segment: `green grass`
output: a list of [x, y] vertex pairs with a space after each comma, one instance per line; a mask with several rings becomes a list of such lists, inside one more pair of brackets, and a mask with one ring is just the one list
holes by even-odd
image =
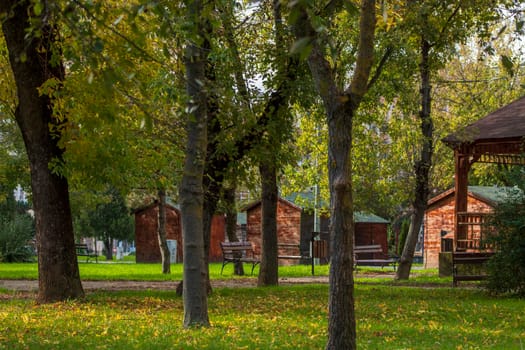
[[[321, 349], [325, 345], [327, 333], [327, 313], [328, 285], [302, 285], [270, 288], [217, 288], [209, 299], [210, 328], [182, 329], [183, 301], [172, 292], [160, 291], [97, 293], [89, 294], [85, 300], [37, 306], [29, 299], [0, 299], [0, 349], [278, 349]], [[356, 284], [357, 335], [359, 349], [522, 349], [525, 345], [525, 301], [511, 298], [494, 298], [474, 289], [396, 287], [384, 285], [370, 285]]]
[[[161, 273], [161, 264], [110, 263], [84, 263], [80, 262], [79, 266], [81, 278], [85, 280], [139, 280], [148, 281], [181, 280], [183, 273], [182, 264], [171, 264], [171, 274], [165, 275]], [[0, 263], [0, 279], [38, 279], [38, 268], [36, 263]], [[254, 274], [250, 276], [251, 265], [245, 264], [245, 276], [233, 276], [233, 264], [226, 265], [221, 276], [221, 263], [212, 263], [210, 266], [210, 278], [215, 279], [242, 278], [256, 278], [258, 271], [258, 267], [254, 270]], [[296, 265], [292, 266], [280, 266], [279, 273], [281, 277], [294, 277], [307, 276], [311, 275], [311, 266], [307, 265]], [[329, 265], [315, 266], [315, 272], [316, 276], [327, 276], [329, 272]]]

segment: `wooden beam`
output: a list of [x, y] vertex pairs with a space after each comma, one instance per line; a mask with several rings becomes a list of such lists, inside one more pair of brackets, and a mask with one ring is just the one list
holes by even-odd
[[463, 239], [466, 237], [467, 227], [460, 225], [459, 226], [458, 213], [467, 212], [468, 184], [468, 174], [471, 166], [470, 155], [461, 153], [457, 148], [454, 152], [455, 158], [455, 202], [454, 221], [455, 225], [454, 236], [454, 251], [457, 251], [457, 244], [458, 238]]

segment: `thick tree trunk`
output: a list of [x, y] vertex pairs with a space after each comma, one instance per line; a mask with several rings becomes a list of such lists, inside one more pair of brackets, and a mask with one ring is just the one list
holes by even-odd
[[261, 215], [262, 219], [261, 228], [261, 249], [262, 253], [261, 260], [260, 269], [258, 277], [258, 286], [278, 285], [278, 263], [277, 240], [277, 201], [278, 191], [276, 177], [276, 171], [275, 162], [271, 160], [267, 162], [263, 161], [259, 167], [262, 186], [261, 205], [262, 211]]
[[418, 236], [423, 222], [424, 213], [426, 209], [429, 192], [429, 175], [432, 162], [433, 146], [433, 122], [431, 116], [431, 94], [430, 73], [429, 60], [430, 44], [422, 37], [421, 44], [421, 60], [420, 64], [421, 86], [421, 109], [419, 114], [421, 123], [421, 130], [423, 137], [423, 143], [420, 155], [420, 159], [416, 162], [415, 167], [416, 182], [415, 193], [413, 204], [413, 212], [411, 216], [411, 223], [396, 275], [396, 279], [401, 280], [409, 279], [409, 277]]
[[170, 274], [170, 253], [169, 248], [167, 244], [166, 221], [166, 196], [165, 191], [162, 189], [158, 191], [159, 202], [158, 221], [158, 236], [159, 246], [161, 254], [162, 264], [162, 274]]
[[[340, 82], [336, 82], [336, 75], [325, 55], [322, 39], [312, 25], [306, 7], [299, 8], [294, 30], [298, 40], [309, 38], [311, 50], [307, 60], [316, 87], [325, 107], [329, 134], [329, 160], [328, 165], [331, 202], [330, 207], [330, 242], [331, 252], [329, 304], [328, 337], [326, 349], [356, 349], [356, 330], [354, 304], [353, 255], [354, 234], [351, 166], [352, 120], [367, 89], [373, 58], [375, 23], [375, 0], [361, 0], [359, 39], [356, 62], [351, 84], [345, 91], [340, 91]], [[306, 6], [303, 2], [296, 6]]]
[[186, 3], [189, 21], [192, 25], [192, 40], [186, 48], [185, 60], [188, 95], [190, 99], [188, 108], [189, 114], [188, 118], [186, 155], [182, 180], [180, 187], [181, 212], [184, 244], [183, 249], [183, 260], [184, 266], [183, 279], [184, 319], [183, 323], [184, 327], [199, 326], [209, 326], [206, 284], [207, 286], [207, 274], [204, 253], [203, 176], [206, 156], [207, 138], [207, 104], [205, 67], [207, 54], [203, 48], [197, 44], [203, 40], [205, 36], [203, 25], [203, 3], [199, 0], [193, 0]]
[[17, 88], [18, 104], [15, 115], [17, 123], [21, 130], [30, 162], [33, 208], [35, 212], [37, 236], [39, 283], [38, 301], [44, 303], [82, 297], [84, 293], [80, 279], [74, 242], [74, 238], [67, 179], [53, 172], [50, 163], [62, 160], [63, 150], [59, 146], [61, 127], [66, 124], [66, 120], [61, 120], [53, 115], [51, 99], [45, 94], [41, 94], [39, 90], [46, 81], [53, 78], [59, 82], [64, 79], [64, 69], [60, 61], [57, 62], [58, 45], [53, 47], [57, 39], [57, 28], [49, 22], [53, 17], [48, 8], [44, 8], [41, 14], [31, 22], [30, 17], [34, 2], [27, 0], [4, 0], [0, 5], [0, 14], [2, 18], [2, 27]]
[[353, 112], [340, 106], [329, 117], [329, 181], [331, 197], [330, 214], [330, 243], [331, 251], [329, 307], [329, 337], [326, 349], [356, 349], [356, 331], [354, 303], [353, 256], [354, 234], [351, 165], [350, 156], [352, 137], [352, 118]]

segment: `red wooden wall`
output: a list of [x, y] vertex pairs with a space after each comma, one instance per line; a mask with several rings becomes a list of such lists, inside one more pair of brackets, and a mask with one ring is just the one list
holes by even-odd
[[[453, 191], [448, 191], [445, 196], [441, 195], [438, 201], [432, 199], [428, 202], [432, 203], [425, 212], [424, 237], [424, 260], [426, 268], [439, 268], [439, 254], [442, 250], [442, 239], [441, 232], [446, 230], [447, 234], [443, 237], [453, 239], [454, 237], [454, 195]], [[493, 211], [492, 206], [485, 202], [472, 196], [469, 194], [467, 201], [467, 212], [486, 213]]]
[[[161, 255], [159, 246], [157, 233], [158, 225], [158, 204], [154, 203], [150, 205], [135, 211], [135, 233], [136, 255], [136, 262], [141, 263], [157, 263], [161, 262]], [[176, 208], [170, 205], [166, 205], [167, 226], [166, 224], [167, 239], [177, 241], [177, 262], [182, 262], [183, 256], [183, 244], [182, 231], [180, 217], [180, 211]], [[222, 261], [222, 257], [219, 242], [224, 241], [225, 233], [225, 223], [224, 216], [220, 215], [215, 215], [212, 220], [210, 250], [209, 262]]]

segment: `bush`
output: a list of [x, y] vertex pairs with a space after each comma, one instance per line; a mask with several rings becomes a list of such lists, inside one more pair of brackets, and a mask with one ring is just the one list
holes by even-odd
[[487, 288], [494, 293], [510, 293], [525, 297], [525, 200], [522, 190], [516, 188], [508, 193], [508, 199], [496, 207], [494, 214], [491, 220], [491, 227], [495, 227], [494, 234], [487, 239], [487, 243], [493, 244], [497, 249], [496, 254], [491, 258], [487, 264], [488, 279]]
[[17, 213], [17, 214], [7, 217], [0, 218], [0, 262], [20, 262], [33, 261], [35, 254], [34, 249], [30, 243], [35, 234], [34, 221], [30, 215], [25, 213]]

